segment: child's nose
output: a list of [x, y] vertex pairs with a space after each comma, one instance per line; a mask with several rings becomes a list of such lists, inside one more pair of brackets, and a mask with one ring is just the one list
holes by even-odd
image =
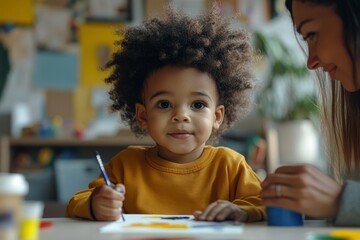
[[174, 114], [172, 120], [176, 122], [189, 122], [190, 120], [187, 110], [183, 107], [180, 107], [175, 109]]

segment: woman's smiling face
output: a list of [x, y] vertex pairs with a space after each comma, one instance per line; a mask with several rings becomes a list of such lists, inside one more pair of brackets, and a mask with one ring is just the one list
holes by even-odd
[[[360, 75], [354, 82], [352, 63], [349, 55], [346, 50], [343, 35], [343, 23], [340, 17], [336, 14], [335, 9], [331, 6], [326, 6], [295, 0], [292, 4], [292, 8], [294, 23], [297, 30], [305, 40], [308, 46], [308, 60], [307, 65], [309, 69], [315, 69], [319, 67], [323, 68], [324, 71], [327, 72], [332, 80], [339, 80], [345, 89], [350, 92], [357, 91], [360, 87]], [[360, 62], [356, 65], [359, 66]]]

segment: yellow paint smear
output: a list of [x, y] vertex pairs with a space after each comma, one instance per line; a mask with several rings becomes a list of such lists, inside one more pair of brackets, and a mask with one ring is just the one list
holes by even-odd
[[345, 238], [351, 240], [360, 240], [360, 230], [346, 229], [342, 229], [344, 230], [335, 230], [330, 233], [330, 234], [332, 237], [336, 237]]

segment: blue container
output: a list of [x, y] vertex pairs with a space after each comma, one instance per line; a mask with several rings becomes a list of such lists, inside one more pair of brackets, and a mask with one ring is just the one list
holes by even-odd
[[283, 208], [275, 207], [267, 207], [266, 212], [267, 210], [267, 222], [269, 226], [302, 226], [303, 224], [303, 215], [294, 211]]

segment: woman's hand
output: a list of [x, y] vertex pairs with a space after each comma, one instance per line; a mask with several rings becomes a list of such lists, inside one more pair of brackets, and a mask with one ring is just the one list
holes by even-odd
[[99, 221], [111, 221], [119, 219], [121, 215], [124, 198], [125, 190], [125, 186], [121, 184], [117, 184], [115, 189], [105, 185], [95, 188], [91, 196], [91, 206], [95, 219]]
[[246, 211], [242, 209], [238, 206], [228, 201], [223, 200], [219, 200], [217, 201], [212, 203], [203, 211], [195, 211], [194, 214], [193, 214], [196, 220], [205, 221], [217, 221], [232, 220], [241, 222], [245, 222], [248, 218], [248, 215]]
[[269, 206], [283, 207], [292, 210], [299, 212], [311, 217], [317, 218], [332, 217], [336, 216], [339, 206], [339, 201], [343, 187], [343, 186], [339, 184], [316, 168], [310, 165], [294, 166], [281, 166], [273, 174], [269, 174], [261, 184], [263, 189], [261, 195], [264, 205]]

